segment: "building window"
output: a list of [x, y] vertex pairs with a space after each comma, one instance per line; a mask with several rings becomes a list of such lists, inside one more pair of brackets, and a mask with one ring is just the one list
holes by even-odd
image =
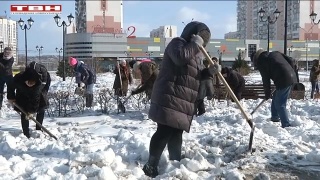
[[252, 53], [256, 52], [257, 48], [257, 45], [255, 44], [248, 44], [248, 56], [251, 57]]

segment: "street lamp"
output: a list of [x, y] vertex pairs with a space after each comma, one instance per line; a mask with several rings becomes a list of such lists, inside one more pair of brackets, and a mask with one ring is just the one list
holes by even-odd
[[40, 65], [41, 63], [40, 54], [43, 49], [43, 46], [40, 46], [40, 48], [37, 44], [36, 49], [38, 51], [39, 55], [38, 54], [39, 60]]
[[59, 55], [59, 64], [60, 62], [60, 55], [62, 51], [63, 53], [63, 49], [62, 48], [58, 49], [57, 46], [55, 49], [56, 51]]
[[274, 24], [277, 20], [281, 12], [277, 9], [273, 12], [274, 18], [272, 18], [268, 15], [266, 19], [264, 21], [263, 19], [265, 15], [265, 11], [261, 8], [258, 12], [258, 14], [260, 18], [260, 22], [267, 22], [267, 38], [268, 42], [266, 43], [268, 43], [267, 48], [268, 53], [269, 51], [269, 45], [270, 41], [269, 32], [269, 24]]
[[3, 41], [0, 41], [0, 46], [1, 50], [0, 53], [4, 52], [3, 51], [3, 45], [4, 45]]
[[34, 22], [34, 21], [31, 17], [27, 20], [28, 24], [28, 25], [24, 23], [24, 22], [20, 17], [20, 21], [19, 19], [18, 23], [20, 27], [22, 31], [23, 29], [25, 32], [25, 57], [26, 55], [25, 64], [26, 68], [27, 66], [27, 62], [28, 64], [27, 59], [27, 30], [30, 30], [31, 27]]
[[[317, 16], [317, 15], [313, 10], [312, 13], [309, 15], [311, 19], [313, 24], [316, 25], [318, 25], [320, 22], [320, 18], [317, 23], [316, 21], [315, 23], [315, 20]], [[320, 59], [320, 40], [318, 40], [319, 44], [319, 55], [318, 59]]]
[[150, 58], [153, 54], [153, 52], [148, 52], [147, 50], [146, 54], [149, 58], [150, 60]]
[[[313, 29], [313, 25], [307, 32], [304, 28], [300, 27], [299, 28], [303, 30], [305, 33], [305, 37], [306, 41], [305, 45], [306, 51], [306, 71], [308, 71], [308, 44], [309, 36], [308, 35], [311, 29], [311, 33]], [[320, 41], [318, 42], [320, 43]], [[320, 48], [320, 44], [319, 45]]]
[[62, 46], [63, 50], [63, 54], [62, 52], [63, 58], [62, 57], [63, 63], [63, 80], [64, 82], [66, 77], [65, 74], [65, 41], [66, 27], [70, 26], [74, 18], [72, 15], [72, 13], [69, 13], [71, 14], [67, 16], [69, 24], [68, 24], [64, 21], [63, 21], [60, 26], [59, 23], [61, 19], [61, 18], [58, 14], [55, 16], [54, 17], [54, 21], [55, 21], [57, 26], [63, 28], [63, 48]]

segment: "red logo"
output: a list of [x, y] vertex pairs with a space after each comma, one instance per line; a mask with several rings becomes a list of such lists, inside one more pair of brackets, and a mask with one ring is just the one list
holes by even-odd
[[11, 8], [11, 14], [60, 14], [62, 10], [62, 5], [11, 5], [10, 10]]

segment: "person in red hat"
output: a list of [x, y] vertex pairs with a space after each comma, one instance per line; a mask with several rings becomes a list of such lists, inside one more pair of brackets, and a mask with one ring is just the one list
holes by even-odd
[[76, 58], [70, 57], [69, 59], [69, 63], [70, 65], [73, 69], [75, 73], [76, 79], [76, 83], [78, 84], [78, 88], [80, 88], [85, 89], [86, 105], [86, 107], [92, 107], [93, 103], [93, 90], [94, 84], [96, 77], [94, 73], [92, 71], [86, 64], [82, 62], [77, 60]]

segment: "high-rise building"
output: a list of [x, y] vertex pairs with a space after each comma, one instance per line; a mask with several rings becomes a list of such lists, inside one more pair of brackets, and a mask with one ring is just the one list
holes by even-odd
[[75, 31], [79, 33], [113, 33], [122, 32], [123, 24], [123, 11], [122, 0], [113, 1], [109, 0], [75, 0]]
[[150, 33], [150, 37], [155, 37], [172, 38], [177, 37], [177, 26], [171, 25], [164, 25], [166, 26], [161, 26], [158, 28], [157, 29], [153, 29]]
[[0, 52], [2, 52], [5, 47], [11, 47], [13, 51], [13, 55], [16, 63], [17, 62], [18, 62], [17, 56], [18, 38], [18, 25], [16, 21], [10, 19], [5, 16], [0, 16]]
[[224, 34], [224, 39], [237, 39], [238, 37], [238, 32], [236, 31], [234, 32], [229, 32]]
[[[256, 1], [238, 0], [237, 5], [237, 25], [238, 37], [241, 39], [267, 39], [268, 30], [267, 25], [268, 22], [261, 22], [258, 13], [261, 7], [265, 12], [264, 21], [268, 15], [269, 16], [274, 19], [273, 12], [277, 9], [281, 12], [279, 16], [277, 21], [273, 24], [269, 24], [269, 36], [271, 40], [277, 39], [278, 40], [284, 40], [284, 35], [285, 29], [284, 25], [285, 5], [285, 1], [272, 1], [270, 0]], [[311, 20], [309, 16], [312, 11], [319, 11], [318, 13], [320, 14], [320, 1], [312, 0], [307, 0], [303, 1], [297, 0], [287, 0], [287, 39], [297, 39], [301, 40], [310, 39], [316, 40], [320, 38], [320, 31], [319, 26], [315, 25], [315, 26], [312, 25]]]

